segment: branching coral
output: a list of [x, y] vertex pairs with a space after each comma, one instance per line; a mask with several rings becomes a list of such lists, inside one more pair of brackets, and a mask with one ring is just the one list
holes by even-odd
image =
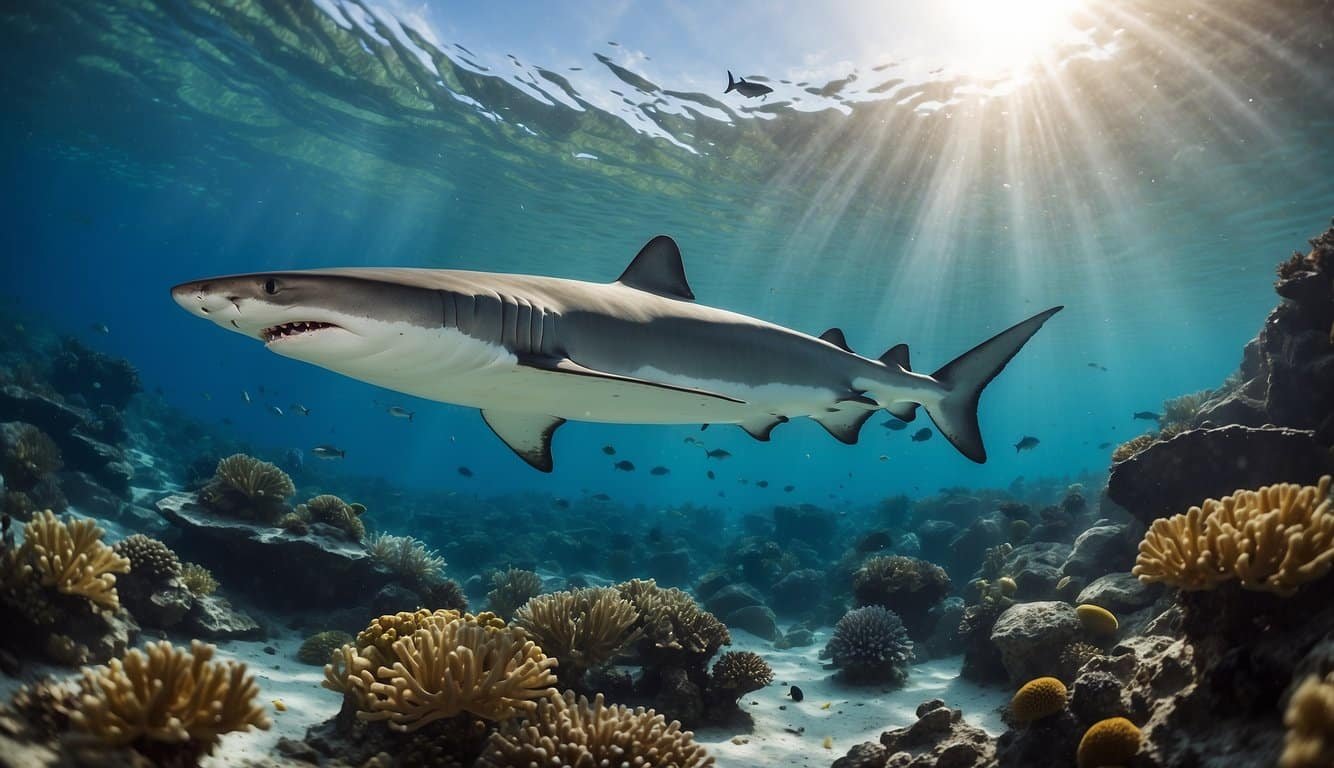
[[317, 633], [307, 638], [300, 647], [296, 657], [303, 663], [311, 665], [322, 666], [331, 662], [335, 652], [345, 645], [353, 642], [353, 637], [348, 633], [336, 630], [331, 630]]
[[819, 656], [831, 660], [832, 664], [849, 683], [877, 683], [882, 682], [901, 683], [907, 678], [909, 666], [914, 659], [913, 644], [902, 622], [896, 614], [876, 604], [849, 611], [836, 624], [833, 635]]
[[201, 501], [215, 511], [234, 516], [269, 523], [276, 521], [286, 510], [285, 501], [295, 493], [295, 488], [289, 476], [275, 465], [243, 454], [235, 454], [221, 460], [218, 464], [214, 476], [201, 492]]
[[492, 578], [492, 590], [488, 592], [488, 607], [491, 612], [506, 618], [513, 616], [515, 610], [540, 593], [542, 588], [541, 578], [534, 572], [511, 567], [508, 571], [495, 573]]
[[1153, 433], [1146, 433], [1137, 436], [1117, 446], [1114, 450], [1111, 457], [1114, 464], [1127, 460], [1159, 440]]
[[747, 651], [731, 651], [721, 655], [712, 668], [711, 682], [715, 689], [726, 692], [733, 699], [766, 686], [772, 682], [774, 676], [772, 668], [758, 654]]
[[1163, 582], [1184, 590], [1211, 589], [1224, 582], [1238, 580], [1245, 589], [1270, 592], [1285, 596], [1292, 594], [1302, 585], [1325, 576], [1334, 565], [1334, 502], [1330, 501], [1331, 476], [1324, 476], [1315, 487], [1281, 483], [1252, 491], [1242, 490], [1220, 500], [1207, 500], [1202, 507], [1191, 507], [1186, 514], [1155, 521], [1141, 543], [1133, 572], [1144, 583]]
[[271, 725], [262, 705], [255, 701], [259, 689], [243, 664], [213, 662], [214, 647], [194, 641], [188, 652], [165, 641], [147, 646], [144, 651], [134, 649], [105, 666], [84, 670], [79, 706], [71, 715], [72, 724], [108, 745], [129, 745], [156, 753], [153, 745], [177, 745], [185, 754], [208, 755], [222, 734], [255, 727], [266, 731]]
[[564, 694], [540, 703], [536, 714], [526, 726], [494, 734], [477, 764], [479, 768], [528, 768], [532, 766], [570, 766], [574, 768], [620, 765], [631, 766], [672, 766], [676, 768], [707, 768], [714, 764], [703, 747], [695, 743], [691, 732], [681, 730], [679, 721], [668, 723], [663, 716], [642, 708], [631, 710], [623, 706], [608, 706], [600, 693], [591, 705], [582, 696], [576, 701], [574, 693]]
[[1192, 427], [1200, 410], [1215, 394], [1209, 390], [1205, 390], [1183, 395], [1163, 402], [1163, 413], [1160, 423], [1173, 430], [1180, 431]]
[[1315, 675], [1307, 677], [1293, 694], [1284, 716], [1284, 723], [1287, 729], [1284, 749], [1279, 764], [1280, 768], [1320, 768], [1334, 764], [1334, 671], [1322, 678]]
[[219, 587], [219, 583], [208, 569], [201, 565], [193, 563], [185, 563], [181, 570], [181, 578], [182, 582], [189, 592], [198, 598], [213, 594]]
[[166, 581], [181, 574], [181, 562], [175, 553], [161, 541], [141, 534], [134, 534], [115, 544], [113, 548], [116, 553], [128, 559], [130, 563], [130, 573], [151, 583], [158, 583]]
[[115, 587], [116, 573], [129, 573], [131, 563], [101, 541], [103, 532], [92, 519], [63, 522], [47, 509], [25, 525], [24, 542], [18, 553], [20, 560], [43, 587], [54, 588], [61, 593], [84, 597], [96, 606], [114, 611], [119, 608], [119, 598]]
[[423, 585], [439, 580], [441, 571], [445, 566], [445, 560], [434, 551], [427, 548], [424, 543], [410, 536], [397, 536], [389, 534], [381, 534], [369, 540], [368, 549], [372, 558], [403, 578], [414, 584]]
[[640, 615], [639, 626], [643, 631], [645, 642], [656, 652], [665, 652], [670, 656], [681, 655], [706, 662], [722, 646], [731, 644], [730, 631], [712, 614], [702, 610], [688, 594], [676, 588], [665, 589], [657, 586], [655, 581], [635, 579], [615, 586], [621, 596], [632, 603]]
[[[365, 511], [365, 506], [358, 504], [349, 504], [337, 496], [330, 494], [321, 494], [310, 499], [304, 504], [298, 505], [294, 514], [312, 523], [324, 523], [340, 531], [344, 537], [352, 541], [359, 542], [365, 537], [365, 526], [360, 517]], [[285, 516], [281, 522], [288, 521]]]
[[559, 673], [562, 680], [572, 686], [580, 683], [584, 672], [593, 667], [612, 660], [622, 649], [639, 638], [642, 632], [634, 627], [640, 616], [634, 605], [612, 588], [586, 588], [534, 597], [515, 612], [515, 623], [535, 637], [543, 652], [558, 659], [560, 663]]

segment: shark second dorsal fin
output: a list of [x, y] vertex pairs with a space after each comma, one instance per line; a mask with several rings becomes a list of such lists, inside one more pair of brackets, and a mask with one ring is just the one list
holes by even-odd
[[696, 299], [686, 280], [681, 254], [675, 242], [669, 236], [659, 235], [651, 240], [644, 246], [617, 280], [622, 285], [666, 297], [690, 301]]
[[831, 327], [819, 336], [821, 340], [834, 345], [848, 352], [854, 351], [850, 347], [846, 339], [843, 331], [837, 327]]

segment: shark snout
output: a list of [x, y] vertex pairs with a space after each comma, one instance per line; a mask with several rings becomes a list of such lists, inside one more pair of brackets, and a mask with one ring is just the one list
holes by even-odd
[[171, 294], [176, 303], [192, 314], [214, 320], [220, 320], [215, 314], [224, 312], [229, 308], [236, 310], [239, 296], [228, 297], [225, 291], [218, 291], [207, 281], [194, 281], [172, 287]]

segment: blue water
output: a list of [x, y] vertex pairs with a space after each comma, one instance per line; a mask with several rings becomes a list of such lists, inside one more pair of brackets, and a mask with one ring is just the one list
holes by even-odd
[[[1017, 478], [1078, 478], [1104, 472], [1113, 446], [1147, 427], [1132, 412], [1157, 409], [1165, 398], [1221, 384], [1272, 304], [1272, 265], [1324, 227], [1334, 209], [1334, 92], [1327, 3], [1081, 3], [1082, 42], [1049, 49], [1020, 77], [955, 73], [950, 22], [904, 4], [842, 3], [821, 19], [749, 2], [715, 15], [714, 3], [684, 2], [674, 14], [636, 7], [587, 19], [533, 2], [500, 13], [370, 2], [45, 2], [0, 10], [0, 127], [2, 294], [17, 307], [132, 363], [169, 402], [274, 456], [328, 442], [348, 451], [335, 471], [382, 477], [394, 485], [489, 493], [536, 489], [564, 496], [601, 492], [643, 504], [710, 503], [740, 510], [779, 502], [862, 503], [900, 492], [920, 496], [947, 486], [1006, 486]], [[814, 333], [839, 325], [855, 350], [871, 356], [906, 341], [917, 369], [930, 371], [1004, 327], [1054, 303], [1067, 305], [985, 392], [981, 419], [992, 460], [974, 466], [938, 437], [920, 444], [869, 421], [857, 446], [842, 446], [809, 421], [783, 425], [762, 445], [735, 428], [566, 425], [556, 439], [556, 473], [532, 472], [491, 435], [474, 411], [402, 396], [267, 353], [256, 344], [188, 317], [168, 297], [171, 284], [214, 274], [309, 267], [387, 265], [466, 268], [612, 281], [646, 239], [662, 232], [677, 238], [698, 300]], [[761, 103], [722, 93], [726, 70], [771, 76], [776, 92]], [[640, 468], [634, 474], [613, 471], [604, 443]], [[709, 463], [689, 435], [734, 455]], [[1017, 454], [1011, 446], [1026, 434], [1041, 438], [1038, 449]], [[386, 414], [388, 404], [417, 412], [411, 423]]]

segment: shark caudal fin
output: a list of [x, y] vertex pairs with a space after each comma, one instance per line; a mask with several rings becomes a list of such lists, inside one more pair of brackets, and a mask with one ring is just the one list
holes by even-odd
[[729, 93], [735, 90], [737, 84], [733, 77], [732, 73], [728, 70], [728, 83], [727, 87], [723, 93]]
[[960, 453], [976, 463], [984, 463], [987, 457], [979, 427], [977, 411], [980, 395], [988, 383], [992, 381], [1048, 319], [1064, 307], [1057, 306], [1021, 322], [996, 335], [960, 356], [931, 375], [944, 388], [944, 396], [935, 404], [922, 403], [928, 414], [939, 430]]

